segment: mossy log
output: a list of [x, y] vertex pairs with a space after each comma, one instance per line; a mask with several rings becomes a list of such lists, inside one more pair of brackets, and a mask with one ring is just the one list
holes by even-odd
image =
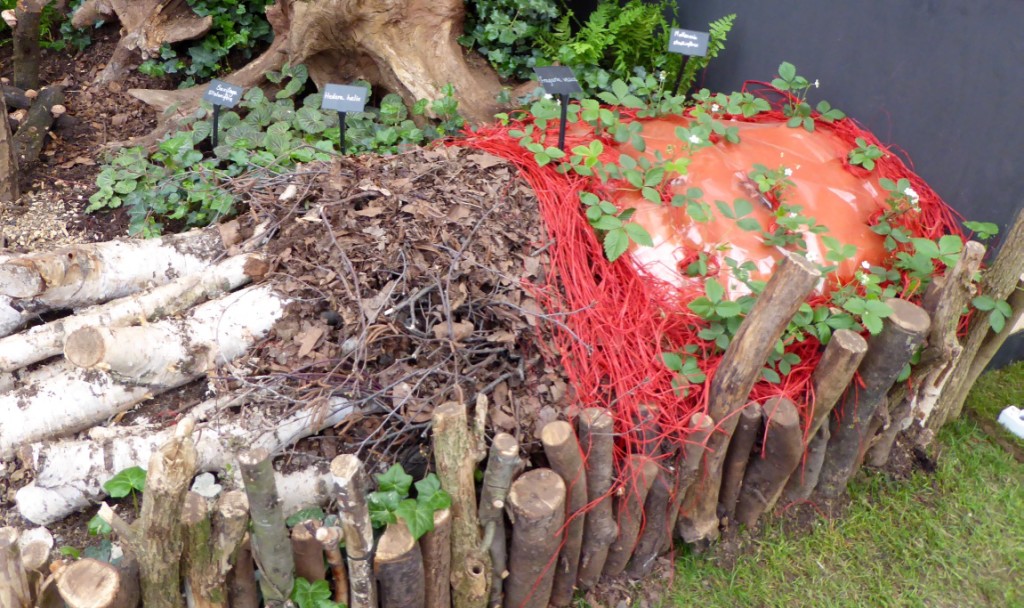
[[18, 130], [13, 134], [12, 141], [19, 166], [23, 167], [37, 160], [46, 142], [47, 135], [54, 121], [54, 117], [52, 113], [53, 106], [64, 104], [64, 86], [50, 86], [41, 90], [33, 103], [25, 119], [19, 126]]
[[294, 583], [294, 561], [280, 499], [276, 486], [271, 457], [266, 449], [259, 448], [242, 452], [237, 458], [249, 504], [249, 509], [252, 522], [252, 551], [261, 573], [260, 586], [264, 599], [268, 606], [284, 605], [290, 597]]

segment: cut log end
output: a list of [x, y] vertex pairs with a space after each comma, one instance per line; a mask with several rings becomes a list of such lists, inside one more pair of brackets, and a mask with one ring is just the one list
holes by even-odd
[[497, 450], [500, 455], [507, 457], [514, 457], [518, 455], [519, 449], [519, 443], [513, 436], [507, 433], [497, 433], [492, 440], [492, 447]]
[[45, 282], [39, 273], [33, 268], [14, 263], [0, 264], [0, 294], [13, 298], [31, 298], [43, 292], [45, 288]]
[[893, 298], [886, 301], [886, 303], [893, 311], [889, 319], [892, 324], [907, 333], [914, 334], [923, 334], [927, 333], [931, 323], [928, 313], [921, 307], [902, 299]]
[[834, 343], [844, 351], [851, 354], [864, 353], [867, 351], [867, 342], [860, 334], [848, 329], [841, 329], [834, 332], [831, 337], [830, 344]]
[[564, 507], [566, 491], [565, 484], [559, 475], [550, 469], [537, 469], [521, 476], [511, 487], [509, 495], [509, 501], [518, 516], [525, 516], [531, 520], [549, 517], [554, 510]]
[[86, 368], [93, 368], [106, 358], [107, 344], [104, 328], [94, 327], [85, 327], [71, 333], [66, 340], [64, 350], [65, 357], [76, 366]]
[[562, 421], [554, 421], [544, 426], [541, 432], [541, 440], [543, 444], [550, 446], [561, 446], [568, 442], [570, 437], [574, 437], [572, 427], [568, 422]]

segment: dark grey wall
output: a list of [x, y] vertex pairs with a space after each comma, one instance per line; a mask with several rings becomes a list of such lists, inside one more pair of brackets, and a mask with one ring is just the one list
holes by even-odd
[[[701, 83], [716, 91], [735, 91], [747, 80], [771, 80], [780, 62], [789, 60], [809, 80], [820, 79], [821, 87], [810, 97], [827, 99], [876, 134], [883, 142], [901, 147], [913, 162], [913, 168], [951, 205], [968, 219], [997, 222], [1004, 230], [1024, 201], [1024, 0], [688, 0], [679, 6], [680, 26], [689, 29], [706, 29], [707, 22], [734, 11], [739, 16], [724, 51], [709, 67]], [[1014, 339], [1004, 348], [996, 364], [1024, 357], [1024, 339]]]

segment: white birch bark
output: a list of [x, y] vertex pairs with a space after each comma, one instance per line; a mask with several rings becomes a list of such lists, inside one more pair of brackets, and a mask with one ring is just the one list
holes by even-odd
[[179, 277], [199, 273], [227, 251], [218, 230], [214, 227], [150, 240], [122, 240], [72, 246], [58, 250], [14, 257], [0, 264], [0, 294], [16, 299], [29, 299], [38, 305], [50, 308], [68, 308], [86, 306], [121, 297], [169, 282]]
[[[0, 339], [0, 372], [9, 372], [61, 353], [67, 335], [82, 327], [95, 326], [108, 327], [121, 326], [179, 313], [206, 299], [214, 298], [236, 289], [250, 281], [244, 270], [247, 263], [260, 259], [256, 254], [231, 257], [197, 274], [182, 277], [139, 294], [130, 295], [105, 304], [83, 310], [74, 315], [31, 328], [26, 331]], [[0, 318], [4, 317], [0, 306]], [[0, 331], [4, 323], [0, 320]]]
[[[20, 450], [19, 455], [25, 465], [34, 472], [35, 480], [17, 492], [16, 501], [20, 512], [28, 520], [43, 526], [104, 499], [103, 484], [121, 470], [134, 466], [145, 467], [152, 453], [172, 437], [174, 428], [133, 435], [104, 433], [106, 438], [33, 443]], [[235, 459], [235, 452], [243, 448], [265, 448], [272, 454], [278, 453], [299, 440], [339, 423], [354, 411], [353, 405], [347, 399], [333, 398], [323, 413], [308, 409], [298, 412], [279, 422], [268, 419], [240, 418], [230, 423], [212, 422], [200, 425], [193, 435], [198, 456], [197, 467], [199, 471], [221, 471]], [[278, 489], [285, 506], [296, 509], [318, 503], [315, 497], [322, 496], [326, 502], [332, 482], [325, 466], [318, 476], [309, 472], [296, 476], [278, 476]]]
[[[77, 368], [65, 362], [56, 363], [61, 369], [44, 380], [32, 383], [0, 396], [0, 457], [7, 458], [18, 445], [84, 430], [157, 394], [183, 385], [196, 379], [213, 366], [229, 361], [245, 353], [255, 341], [265, 335], [283, 312], [286, 301], [267, 285], [248, 288], [202, 305], [193, 310], [190, 320], [174, 325], [193, 332], [195, 363], [181, 365], [175, 360], [173, 369], [156, 375], [159, 385], [139, 386], [124, 382], [114, 374], [98, 369]], [[144, 345], [156, 354], [165, 349], [165, 344], [148, 342]]]

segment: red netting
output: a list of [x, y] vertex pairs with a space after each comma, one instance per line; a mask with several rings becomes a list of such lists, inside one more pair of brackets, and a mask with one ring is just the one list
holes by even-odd
[[[618, 463], [625, 453], [642, 451], [644, 441], [685, 441], [688, 420], [696, 412], [707, 412], [708, 387], [721, 359], [721, 352], [696, 334], [707, 324], [684, 305], [703, 291], [697, 283], [673, 284], [630, 263], [631, 252], [614, 262], [607, 261], [597, 236], [584, 215], [578, 193], [586, 189], [613, 200], [616, 184], [602, 184], [595, 179], [560, 173], [551, 165], [541, 167], [508, 131], [523, 128], [523, 123], [483, 127], [455, 144], [473, 147], [507, 159], [517, 165], [538, 196], [543, 220], [553, 244], [549, 248], [552, 265], [545, 284], [532, 286], [546, 313], [553, 343], [575, 390], [580, 407], [608, 407], [616, 420]], [[908, 179], [919, 197], [920, 212], [902, 215], [893, 221], [915, 236], [933, 238], [960, 231], [953, 211], [887, 147], [850, 118], [831, 123], [817, 122], [816, 128], [833, 134], [852, 150], [858, 137], [890, 153], [877, 160], [871, 178]], [[787, 351], [797, 354], [801, 360], [778, 384], [758, 382], [749, 398], [762, 402], [774, 396], [785, 396], [801, 408], [806, 422], [813, 399], [810, 376], [821, 355], [821, 344], [811, 337], [801, 342], [787, 345]], [[671, 386], [675, 374], [662, 364], [662, 352], [678, 352], [688, 345], [696, 345], [698, 361], [708, 380], [688, 387], [686, 395], [679, 395]], [[568, 125], [565, 150], [601, 138], [606, 148], [604, 161], [617, 158], [614, 142], [607, 137], [596, 137], [589, 126], [582, 122]], [[637, 428], [641, 405], [654, 406], [659, 429], [657, 437], [645, 437]], [[772, 111], [759, 114], [744, 122], [779, 123], [786, 120], [781, 108], [786, 98], [774, 90], [777, 101]], [[845, 162], [846, 171], [867, 180], [869, 172]], [[557, 120], [548, 125], [547, 142], [557, 141]], [[827, 296], [816, 295], [810, 304], [826, 304]], [[879, 202], [877, 215], [887, 209]], [[625, 112], [624, 120], [636, 120]]]

